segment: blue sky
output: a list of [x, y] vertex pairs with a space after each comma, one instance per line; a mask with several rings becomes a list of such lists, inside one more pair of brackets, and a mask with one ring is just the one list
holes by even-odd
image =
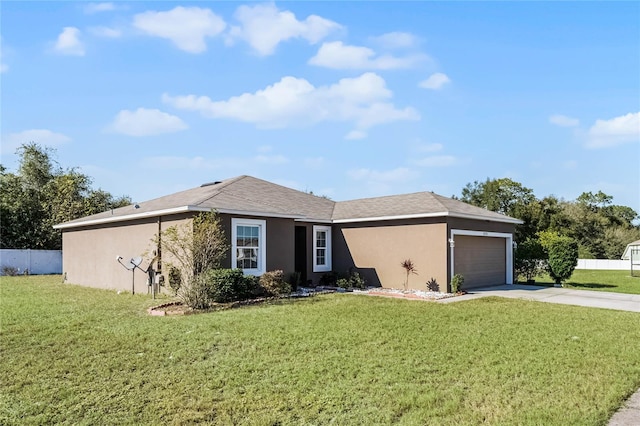
[[31, 140], [57, 149], [60, 164], [77, 167], [94, 178], [94, 186], [142, 201], [212, 181], [247, 174], [338, 200], [428, 190], [447, 196], [458, 195], [467, 182], [507, 176], [534, 190], [539, 197], [551, 194], [571, 200], [584, 191], [603, 191], [614, 196], [614, 202], [640, 210], [640, 4], [636, 2], [305, 2], [260, 3], [224, 2], [1, 2], [1, 164], [16, 168], [15, 147]]

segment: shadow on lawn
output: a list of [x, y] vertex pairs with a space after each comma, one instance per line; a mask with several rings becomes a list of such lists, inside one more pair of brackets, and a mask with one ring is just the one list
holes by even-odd
[[577, 283], [569, 282], [567, 283], [570, 287], [581, 288], [615, 288], [618, 286], [609, 284], [593, 283]]

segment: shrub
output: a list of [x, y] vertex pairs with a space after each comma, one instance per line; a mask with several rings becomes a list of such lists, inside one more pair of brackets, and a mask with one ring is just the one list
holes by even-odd
[[262, 297], [267, 295], [264, 289], [260, 286], [258, 277], [251, 275], [244, 275], [243, 281], [244, 279], [245, 298], [255, 298]]
[[209, 278], [207, 273], [203, 273], [193, 277], [182, 285], [178, 294], [183, 303], [193, 309], [207, 309], [211, 304], [212, 300], [210, 292], [210, 283], [208, 279]]
[[320, 285], [325, 286], [332, 287], [336, 286], [337, 280], [338, 280], [338, 276], [336, 272], [330, 271], [332, 272], [327, 272], [322, 275], [320, 279]]
[[452, 293], [457, 293], [462, 290], [462, 287], [464, 283], [464, 279], [463, 275], [459, 274], [455, 274], [452, 278], [451, 283], [451, 289]]
[[437, 292], [439, 291], [439, 285], [436, 280], [436, 279], [432, 277], [431, 279], [426, 282], [427, 289], [428, 291]]
[[19, 272], [19, 271], [17, 268], [9, 266], [6, 266], [2, 268], [2, 275], [9, 276], [17, 276]]
[[362, 289], [366, 288], [366, 282], [364, 278], [356, 271], [352, 271], [349, 277], [349, 286], [353, 288]]
[[578, 258], [578, 245], [576, 241], [569, 237], [563, 236], [559, 236], [552, 241], [548, 247], [548, 273], [556, 284], [560, 284], [570, 278], [577, 264]]
[[346, 289], [350, 288], [350, 283], [348, 278], [339, 278], [336, 283], [336, 286], [341, 288]]
[[291, 285], [284, 280], [284, 274], [282, 270], [277, 270], [273, 271], [266, 272], [260, 277], [259, 281], [260, 287], [262, 287], [267, 294], [273, 296], [279, 296], [291, 293]]
[[301, 284], [301, 278], [302, 276], [301, 272], [297, 271], [290, 274], [288, 282], [291, 284], [292, 290], [292, 291], [296, 291]]
[[245, 279], [242, 269], [212, 269], [202, 273], [203, 278], [208, 282], [209, 294], [213, 302], [224, 303], [247, 299], [252, 297], [252, 289], [246, 287], [252, 281]]
[[177, 295], [182, 285], [182, 276], [180, 270], [174, 266], [170, 265], [168, 269], [168, 284], [171, 289], [175, 295]]
[[524, 276], [527, 280], [531, 280], [540, 273], [541, 273], [544, 267], [544, 260], [546, 256], [544, 249], [540, 241], [536, 238], [527, 238], [524, 242], [520, 243], [517, 247], [515, 255], [515, 271], [517, 276]]

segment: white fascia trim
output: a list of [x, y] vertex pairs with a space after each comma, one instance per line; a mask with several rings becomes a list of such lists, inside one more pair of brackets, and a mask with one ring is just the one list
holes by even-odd
[[447, 216], [449, 212], [438, 212], [436, 213], [426, 213], [402, 215], [390, 216], [369, 217], [359, 218], [339, 219], [333, 220], [333, 223], [349, 223], [360, 222], [381, 221], [407, 219], [421, 218], [438, 217]]
[[525, 223], [521, 220], [507, 217], [503, 218], [491, 218], [479, 215], [466, 214], [462, 213], [450, 213], [446, 215], [448, 216], [458, 218], [472, 219], [477, 220], [482, 220], [486, 221], [506, 223], [517, 224], [522, 224]]
[[[476, 231], [455, 229], [451, 229], [450, 235], [450, 239], [454, 241], [454, 247], [455, 245], [455, 240], [454, 236], [457, 235], [484, 237], [505, 238], [506, 265], [505, 266], [506, 270], [505, 283], [509, 285], [513, 285], [513, 234], [509, 233], [505, 233], [482, 231]], [[452, 248], [449, 240], [450, 254], [450, 274], [452, 278], [455, 274], [455, 247]]]
[[248, 211], [225, 209], [219, 209], [188, 205], [167, 209], [157, 210], [141, 213], [135, 213], [127, 215], [94, 219], [81, 222], [69, 223], [54, 225], [53, 229], [65, 229], [74, 228], [107, 223], [128, 221], [138, 219], [174, 214], [189, 212], [209, 212], [213, 210], [219, 213], [263, 217], [290, 218], [301, 218], [304, 216], [298, 215], [292, 215], [273, 213], [256, 212]]
[[[89, 220], [81, 222], [59, 224], [52, 227], [55, 229], [64, 229], [82, 227], [92, 225], [115, 222], [119, 222], [158, 216], [182, 213], [190, 211], [200, 211], [190, 206], [182, 206], [174, 208], [147, 212], [114, 217], [109, 217]], [[210, 212], [210, 209], [206, 210]]]
[[333, 220], [333, 223], [351, 223], [360, 222], [379, 221], [396, 220], [420, 218], [443, 217], [450, 217], [480, 220], [495, 222], [500, 222], [516, 224], [522, 224], [523, 221], [506, 217], [503, 219], [484, 217], [486, 216], [459, 213], [441, 212], [437, 212], [433, 213], [424, 213], [404, 215], [387, 216], [341, 219]]
[[[332, 269], [332, 245], [331, 236], [332, 232], [330, 226], [323, 226], [319, 225], [317, 226], [313, 226], [313, 272], [330, 272]], [[317, 237], [316, 233], [319, 231], [324, 231], [326, 235], [325, 259], [326, 261], [325, 265], [317, 265], [317, 258], [316, 254], [317, 246]]]

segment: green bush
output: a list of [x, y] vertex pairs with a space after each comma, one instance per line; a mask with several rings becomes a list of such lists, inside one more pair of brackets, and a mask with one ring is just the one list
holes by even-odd
[[298, 288], [302, 283], [302, 276], [301, 272], [297, 271], [290, 274], [288, 282], [291, 284], [292, 290], [292, 291], [296, 291]]
[[336, 282], [336, 286], [340, 288], [347, 289], [351, 287], [350, 284], [349, 279], [347, 278], [339, 278]]
[[323, 286], [333, 287], [336, 286], [338, 278], [338, 274], [336, 272], [330, 271], [332, 272], [327, 272], [322, 275], [320, 279], [320, 285]]
[[211, 306], [212, 299], [210, 293], [210, 284], [206, 273], [204, 273], [193, 277], [189, 280], [181, 285], [178, 295], [183, 303], [193, 309], [206, 309]]
[[451, 289], [452, 293], [458, 293], [456, 292], [462, 291], [462, 287], [464, 283], [464, 279], [463, 275], [459, 274], [455, 274], [452, 278], [451, 283]]
[[268, 295], [273, 296], [279, 296], [289, 294], [291, 293], [291, 285], [284, 280], [284, 274], [282, 270], [277, 270], [273, 271], [266, 272], [260, 276], [259, 281], [260, 286]]
[[348, 279], [349, 285], [349, 287], [359, 289], [363, 289], [366, 287], [366, 283], [364, 278], [356, 271], [352, 271]]
[[526, 278], [526, 280], [531, 280], [543, 271], [546, 257], [545, 251], [539, 239], [535, 238], [528, 238], [518, 245], [515, 254], [515, 271], [517, 276]]
[[199, 274], [208, 282], [209, 290], [209, 294], [213, 302], [221, 303], [225, 303], [247, 299], [253, 296], [253, 289], [247, 287], [252, 281], [245, 278], [242, 269], [212, 269]]
[[547, 249], [548, 253], [548, 257], [547, 266], [549, 274], [556, 284], [560, 284], [570, 278], [578, 262], [578, 243], [573, 239], [566, 236], [559, 236], [550, 242]]

